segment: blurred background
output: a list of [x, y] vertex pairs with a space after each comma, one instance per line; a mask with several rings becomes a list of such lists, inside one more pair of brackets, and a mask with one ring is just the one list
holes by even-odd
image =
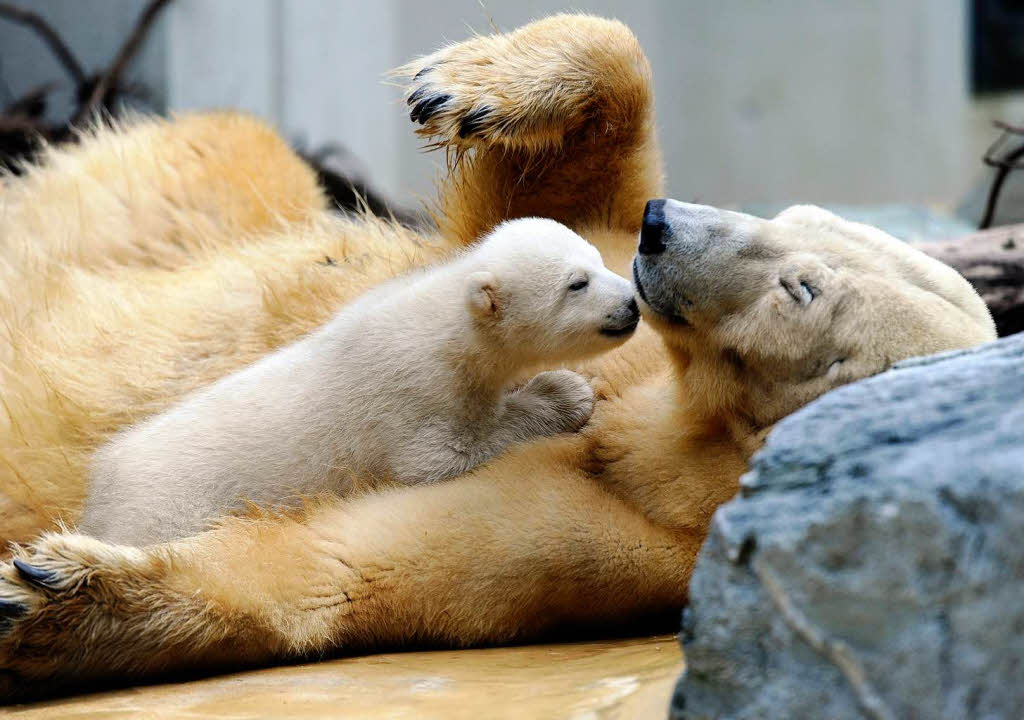
[[[1024, 3], [1020, 0], [774, 0], [643, 0], [615, 1], [381, 0], [174, 0], [159, 14], [121, 79], [136, 83], [148, 98], [128, 101], [160, 112], [225, 107], [245, 109], [273, 122], [295, 145], [312, 151], [336, 143], [351, 152], [344, 161], [368, 176], [383, 193], [406, 203], [430, 196], [441, 158], [420, 151], [398, 89], [384, 83], [384, 72], [408, 59], [475, 32], [509, 29], [554, 11], [576, 9], [622, 19], [636, 32], [654, 67], [658, 118], [672, 197], [770, 211], [774, 206], [796, 202], [890, 206], [957, 210], [968, 225], [977, 220], [992, 171], [980, 163], [985, 149], [998, 135], [991, 120], [1024, 121]], [[16, 0], [8, 4], [33, 10], [56, 30], [87, 73], [107, 66], [133, 29], [146, 0]], [[46, 117], [56, 122], [75, 110], [74, 84], [38, 35], [21, 24], [0, 19], [0, 106], [48, 84]]]

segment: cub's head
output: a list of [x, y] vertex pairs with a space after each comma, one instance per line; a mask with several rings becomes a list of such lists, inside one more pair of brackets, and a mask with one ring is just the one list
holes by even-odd
[[583, 357], [609, 349], [621, 343], [632, 334], [639, 321], [639, 312], [630, 282], [605, 268], [600, 253], [587, 241], [560, 223], [547, 219], [527, 218], [502, 223], [471, 252], [472, 266], [478, 269], [467, 278], [466, 300], [478, 328], [508, 352], [514, 353], [516, 364], [560, 362]]
[[770, 220], [672, 200], [652, 200], [646, 208], [638, 250], [633, 263], [634, 281], [645, 316], [684, 360], [715, 383], [724, 403], [733, 403], [754, 428], [764, 428], [833, 387], [875, 374], [908, 357], [979, 344], [996, 338], [994, 326], [986, 306], [970, 285], [952, 269], [875, 228], [847, 221], [814, 206], [794, 206]]

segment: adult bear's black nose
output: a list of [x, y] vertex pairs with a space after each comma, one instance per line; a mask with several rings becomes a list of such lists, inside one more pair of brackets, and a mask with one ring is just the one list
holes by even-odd
[[654, 254], [661, 253], [665, 248], [663, 237], [666, 228], [664, 208], [666, 203], [665, 199], [655, 199], [647, 202], [644, 213], [638, 249], [639, 254]]

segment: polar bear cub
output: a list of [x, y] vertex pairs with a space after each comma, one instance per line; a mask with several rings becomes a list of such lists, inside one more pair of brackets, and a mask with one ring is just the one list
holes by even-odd
[[347, 492], [355, 476], [387, 477], [404, 484], [432, 483], [461, 474], [524, 439], [577, 430], [589, 419], [595, 398], [583, 377], [566, 370], [541, 372], [519, 389], [510, 385], [530, 369], [593, 355], [625, 341], [640, 320], [630, 283], [604, 267], [599, 251], [575, 233], [553, 220], [530, 218], [503, 223], [474, 247], [447, 263], [394, 279], [349, 304], [320, 330], [189, 396], [165, 412], [119, 434], [94, 455], [88, 496], [79, 530], [109, 541], [135, 545], [163, 541], [199, 532], [214, 518], [252, 503], [276, 507], [322, 491]]

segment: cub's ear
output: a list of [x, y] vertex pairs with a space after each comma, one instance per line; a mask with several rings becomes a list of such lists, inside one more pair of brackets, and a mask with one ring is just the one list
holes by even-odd
[[497, 290], [498, 286], [496, 277], [490, 272], [482, 271], [471, 274], [467, 279], [466, 299], [469, 308], [476, 317], [483, 318], [489, 318], [496, 317], [500, 311], [500, 307]]

